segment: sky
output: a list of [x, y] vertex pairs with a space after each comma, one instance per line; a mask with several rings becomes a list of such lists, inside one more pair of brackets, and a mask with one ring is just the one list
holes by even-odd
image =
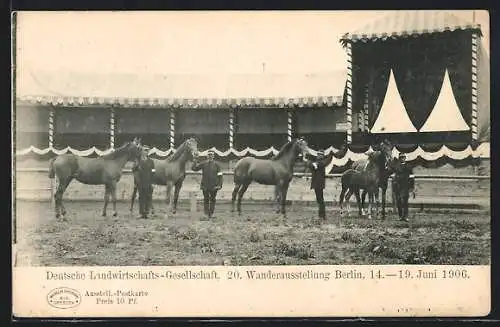
[[[346, 69], [346, 53], [337, 40], [345, 33], [357, 29], [387, 13], [383, 11], [301, 11], [295, 12], [53, 12], [23, 12], [18, 17], [18, 70], [20, 74], [28, 70], [71, 71], [90, 73], [97, 72], [101, 73], [208, 74], [212, 75], [273, 73], [280, 74], [301, 74], [322, 73]], [[483, 42], [489, 54], [489, 16], [487, 11], [476, 10], [475, 21], [482, 25]], [[472, 11], [449, 11], [467, 21], [472, 21]]]

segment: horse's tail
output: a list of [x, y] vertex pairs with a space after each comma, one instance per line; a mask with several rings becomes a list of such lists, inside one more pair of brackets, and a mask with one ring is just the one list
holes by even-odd
[[49, 159], [49, 167], [48, 176], [51, 180], [52, 179], [55, 177], [54, 162], [56, 158], [56, 157]]

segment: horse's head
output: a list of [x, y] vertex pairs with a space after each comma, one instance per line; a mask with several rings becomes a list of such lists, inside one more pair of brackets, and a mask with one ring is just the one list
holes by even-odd
[[295, 143], [295, 146], [296, 156], [313, 153], [312, 152], [312, 151], [308, 145], [307, 141], [303, 138], [298, 138]]
[[186, 146], [189, 152], [193, 159], [197, 158], [199, 155], [198, 147], [198, 143], [196, 139], [192, 137], [185, 141]]
[[136, 161], [141, 159], [141, 155], [143, 154], [144, 148], [141, 143], [141, 140], [138, 138], [134, 138], [134, 140], [126, 144], [126, 148], [128, 156], [128, 160], [131, 161]]
[[388, 161], [387, 159], [385, 166], [386, 174], [389, 175], [395, 172], [399, 169], [400, 163], [397, 157], [391, 157]]
[[385, 155], [387, 160], [391, 160], [393, 156], [393, 152], [394, 146], [389, 140], [386, 139], [380, 143], [380, 151], [382, 151]]

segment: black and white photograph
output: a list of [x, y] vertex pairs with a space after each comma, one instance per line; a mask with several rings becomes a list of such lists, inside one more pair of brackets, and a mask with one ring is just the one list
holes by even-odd
[[394, 10], [390, 11], [161, 12], [17, 12], [13, 17], [13, 200], [13, 263], [14, 267], [189, 266], [420, 265], [490, 265], [490, 84], [489, 13], [483, 10]]

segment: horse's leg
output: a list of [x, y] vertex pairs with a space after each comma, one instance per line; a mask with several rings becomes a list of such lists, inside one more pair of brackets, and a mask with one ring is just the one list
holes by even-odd
[[110, 192], [110, 188], [108, 184], [105, 184], [104, 200], [104, 204], [102, 214], [102, 215], [104, 218], [107, 214], [107, 208], [109, 200]]
[[175, 185], [173, 202], [173, 206], [171, 211], [174, 215], [176, 213], [176, 209], [179, 195], [181, 188], [183, 184], [183, 180], [179, 180]]
[[[165, 202], [168, 208], [168, 209], [166, 210], [171, 211], [172, 205], [172, 197], [171, 195], [173, 186], [172, 182], [168, 181], [167, 180], [166, 187], [166, 202]], [[165, 215], [168, 216], [168, 213]]]
[[356, 200], [358, 207], [358, 214], [361, 218], [362, 216], [362, 202], [360, 197], [360, 193], [359, 190], [357, 190], [353, 193], [355, 194]]
[[281, 212], [284, 218], [286, 218], [286, 201], [289, 184], [288, 182], [287, 182], [283, 184], [281, 188]]
[[382, 194], [381, 192], [382, 198], [382, 219], [385, 219], [385, 212], [386, 200], [386, 196], [387, 186], [383, 187], [382, 188]]
[[235, 210], [235, 203], [241, 184], [238, 184], [236, 182], [232, 193], [231, 204], [231, 212], [234, 212]]
[[353, 190], [349, 189], [348, 190], [348, 191], [346, 195], [345, 196], [345, 200], [348, 214], [349, 216], [350, 210], [350, 199], [353, 193]]
[[54, 196], [55, 200], [56, 219], [57, 218], [62, 217], [62, 220], [65, 220], [66, 211], [63, 204], [62, 199], [63, 199], [63, 195], [70, 182], [72, 181], [72, 178], [60, 179], [58, 177], [58, 182], [57, 189]]
[[131, 198], [130, 212], [133, 212], [133, 208], [136, 196], [137, 190], [137, 185], [134, 181], [134, 186]]
[[237, 206], [238, 214], [241, 215], [241, 201], [244, 194], [248, 188], [250, 184], [249, 182], [245, 182], [245, 183], [241, 185], [240, 190], [239, 188], [238, 193]]
[[276, 202], [276, 213], [280, 213], [281, 194], [281, 190], [279, 186], [280, 185], [275, 185], [274, 188], [274, 199]]
[[113, 217], [117, 217], [118, 215], [116, 205], [116, 181], [112, 181], [110, 189], [111, 197], [112, 195], [113, 207]]
[[[62, 193], [61, 196], [61, 200], [60, 205], [62, 212], [63, 219], [65, 215], [66, 216], [67, 211], [66, 210], [64, 204], [62, 200], [63, 195]], [[67, 188], [73, 179], [73, 177], [70, 177], [67, 181], [65, 187], [64, 185], [63, 194]]]
[[379, 213], [380, 201], [380, 191], [378, 186], [374, 194], [374, 201], [376, 201], [376, 205], [375, 209], [376, 215], [377, 217]]
[[[343, 209], [344, 196], [347, 190], [348, 189], [344, 186], [346, 185], [342, 185], [341, 187], [341, 191], [339, 199], [339, 205], [341, 213], [342, 215]], [[350, 193], [350, 190], [349, 191]], [[347, 199], [347, 196], [346, 197]]]
[[374, 199], [376, 191], [371, 190], [369, 191], [368, 192], [369, 199], [368, 204], [368, 219], [372, 219], [372, 214]]
[[281, 211], [281, 204], [282, 192], [282, 188], [278, 185], [275, 186], [275, 191], [276, 207], [276, 213], [280, 213]]
[[361, 214], [362, 216], [365, 212], [365, 206], [367, 191], [368, 190], [364, 189], [363, 190], [361, 194]]

